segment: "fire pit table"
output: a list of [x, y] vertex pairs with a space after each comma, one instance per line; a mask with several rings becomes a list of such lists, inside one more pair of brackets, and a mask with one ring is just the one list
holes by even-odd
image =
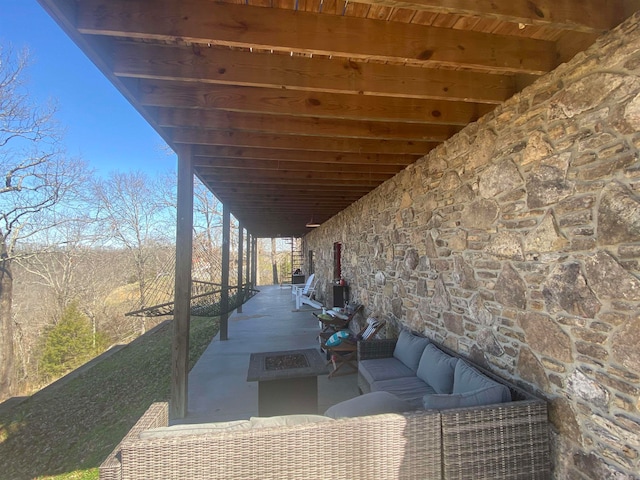
[[251, 353], [247, 381], [258, 381], [259, 416], [268, 416], [307, 413], [318, 414], [318, 398], [317, 375], [328, 374], [328, 368], [324, 359], [316, 349], [304, 349], [287, 351]]

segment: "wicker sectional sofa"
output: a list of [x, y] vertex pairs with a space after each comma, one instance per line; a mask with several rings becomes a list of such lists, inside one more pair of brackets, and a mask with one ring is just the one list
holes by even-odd
[[[293, 479], [372, 480], [411, 479], [430, 480], [453, 479], [549, 479], [549, 465], [547, 407], [545, 402], [489, 374], [482, 372], [509, 388], [511, 401], [478, 407], [443, 409], [415, 409], [393, 413], [367, 414], [366, 398], [389, 393], [373, 392], [330, 408], [324, 416], [309, 416], [300, 422], [288, 416], [213, 424], [168, 427], [168, 410], [166, 402], [153, 404], [100, 467], [100, 480], [206, 479], [245, 480]], [[396, 342], [387, 340], [359, 342], [360, 359], [392, 358]], [[358, 416], [333, 415], [354, 405], [361, 408]], [[365, 377], [359, 374], [359, 385], [365, 394], [372, 388]]]
[[[443, 346], [432, 341], [428, 342], [445, 355], [462, 362], [487, 379], [489, 383], [496, 383], [508, 388], [508, 398], [494, 404], [456, 408], [447, 406], [447, 395], [437, 394], [429, 395], [427, 391], [415, 386], [420, 380], [410, 379], [408, 388], [398, 379], [371, 382], [372, 373], [365, 370], [373, 364], [373, 375], [380, 372], [380, 363], [388, 361], [397, 364], [399, 360], [393, 356], [398, 339], [379, 339], [358, 343], [358, 356], [359, 362], [358, 385], [364, 395], [386, 389], [417, 408], [416, 399], [419, 402], [433, 396], [432, 403], [441, 403], [440, 407], [425, 405], [426, 411], [439, 416], [441, 429], [442, 473], [442, 479], [550, 479], [549, 440], [549, 428], [546, 402], [476, 365]], [[416, 398], [415, 390], [419, 391], [420, 398]], [[415, 371], [417, 367], [415, 362], [411, 367]], [[403, 367], [394, 365], [395, 369], [399, 370]]]
[[441, 479], [440, 418], [438, 413], [412, 412], [400, 414], [387, 414], [292, 425], [155, 438], [140, 438], [141, 433], [168, 424], [167, 403], [154, 403], [100, 467], [100, 480], [223, 480], [342, 480]]

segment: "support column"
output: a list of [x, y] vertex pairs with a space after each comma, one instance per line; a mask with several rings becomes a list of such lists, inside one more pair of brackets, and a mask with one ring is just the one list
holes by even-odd
[[253, 288], [251, 276], [251, 260], [252, 256], [251, 254], [252, 238], [251, 234], [247, 231], [246, 246], [246, 281], [248, 288]]
[[244, 300], [245, 293], [243, 287], [243, 225], [239, 221], [238, 226], [238, 234], [237, 271], [237, 278], [238, 284], [237, 291], [237, 295], [240, 302], [237, 308], [237, 313], [242, 313], [242, 308]]
[[258, 272], [257, 263], [257, 257], [258, 259], [257, 250], [257, 238], [254, 237], [252, 240], [252, 273], [253, 285], [257, 285], [258, 278], [257, 277], [257, 270]]
[[221, 341], [228, 340], [229, 294], [229, 281], [230, 259], [230, 212], [226, 204], [223, 204], [223, 221], [222, 254], [221, 264], [222, 268], [221, 286], [222, 290], [221, 295], [221, 311], [224, 312], [220, 317], [220, 327], [219, 332]]
[[170, 419], [183, 418], [187, 415], [188, 395], [188, 371], [189, 349], [190, 311], [191, 283], [192, 248], [193, 214], [193, 181], [194, 183], [191, 149], [187, 147], [179, 153], [178, 161], [177, 192], [176, 254], [173, 331], [171, 365], [171, 378], [169, 411]]

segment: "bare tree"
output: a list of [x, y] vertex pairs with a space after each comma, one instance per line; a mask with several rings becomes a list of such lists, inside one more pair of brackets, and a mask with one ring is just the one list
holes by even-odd
[[28, 253], [29, 249], [17, 249], [18, 244], [37, 241], [39, 234], [61, 220], [56, 216], [54, 208], [71, 195], [84, 173], [84, 167], [80, 162], [68, 160], [59, 147], [59, 134], [53, 118], [55, 110], [52, 106], [39, 108], [32, 103], [23, 83], [28, 56], [26, 51], [16, 55], [0, 46], [0, 170], [3, 180], [0, 186], [0, 397], [11, 394], [13, 390], [14, 356], [12, 307], [13, 291], [12, 263], [20, 256]]
[[[126, 173], [114, 172], [106, 179], [96, 181], [94, 187], [95, 196], [99, 204], [98, 211], [99, 222], [110, 232], [112, 240], [124, 247], [129, 251], [134, 265], [135, 279], [138, 284], [140, 303], [142, 308], [147, 306], [146, 292], [147, 280], [153, 273], [148, 271], [149, 264], [153, 260], [154, 246], [157, 241], [164, 239], [168, 236], [162, 220], [166, 205], [159, 196], [159, 191], [148, 176], [141, 172], [132, 172]], [[141, 334], [146, 331], [146, 317], [139, 317]]]

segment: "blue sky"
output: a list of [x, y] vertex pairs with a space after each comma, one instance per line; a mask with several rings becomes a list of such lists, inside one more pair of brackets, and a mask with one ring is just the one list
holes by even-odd
[[39, 102], [55, 101], [58, 107], [57, 120], [65, 129], [65, 145], [69, 155], [81, 157], [102, 176], [114, 171], [140, 170], [151, 175], [162, 174], [175, 169], [176, 155], [168, 155], [161, 138], [46, 13], [36, 0], [0, 0], [0, 44], [6, 47], [10, 45], [15, 52], [27, 47], [30, 53], [30, 66], [27, 71], [29, 93]]

